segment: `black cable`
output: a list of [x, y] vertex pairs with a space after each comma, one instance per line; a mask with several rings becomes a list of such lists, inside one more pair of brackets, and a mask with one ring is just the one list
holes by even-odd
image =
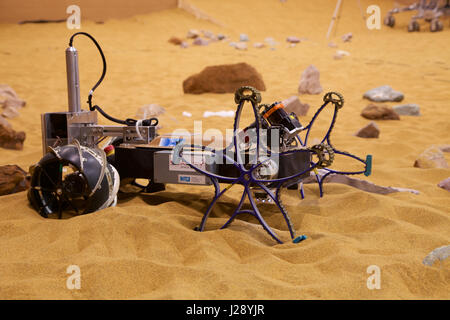
[[[103, 65], [103, 70], [101, 76], [97, 82], [92, 88], [89, 93], [87, 102], [89, 106], [90, 111], [98, 110], [104, 117], [113, 122], [130, 126], [136, 125], [137, 120], [133, 119], [120, 120], [109, 115], [102, 109], [97, 105], [92, 106], [92, 97], [94, 92], [103, 80], [106, 74], [107, 66], [105, 57], [103, 52], [100, 46], [93, 36], [85, 32], [77, 32], [71, 36], [69, 42], [69, 46], [72, 47], [75, 36], [79, 35], [83, 35], [91, 39], [97, 48], [101, 56]], [[144, 126], [156, 126], [159, 122], [157, 118], [152, 118], [141, 121]]]
[[85, 32], [78, 32], [74, 34], [70, 38], [69, 42], [69, 46], [72, 47], [73, 45], [73, 41], [74, 37], [78, 35], [82, 35], [86, 36], [91, 39], [97, 48], [101, 56], [103, 65], [103, 70], [100, 78], [90, 91], [88, 97], [88, 102], [90, 111], [94, 111], [95, 107], [92, 107], [92, 97], [93, 93], [103, 80], [106, 74], [107, 67], [106, 62], [106, 60], [103, 52], [100, 46], [93, 36]]

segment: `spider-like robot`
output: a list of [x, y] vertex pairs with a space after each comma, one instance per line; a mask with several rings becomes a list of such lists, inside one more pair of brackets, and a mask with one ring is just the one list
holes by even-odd
[[[299, 122], [295, 113], [287, 114], [282, 103], [276, 102], [270, 105], [261, 104], [261, 95], [257, 90], [251, 87], [242, 87], [235, 92], [235, 101], [238, 105], [234, 121], [233, 132], [233, 142], [221, 151], [201, 145], [179, 143], [174, 149], [173, 159], [174, 163], [185, 163], [194, 170], [210, 179], [215, 189], [215, 194], [205, 213], [199, 226], [196, 230], [203, 231], [213, 207], [220, 197], [235, 184], [239, 184], [244, 187], [244, 191], [236, 208], [229, 219], [220, 229], [226, 228], [240, 214], [246, 213], [255, 217], [271, 237], [279, 243], [283, 242], [265, 221], [258, 207], [256, 202], [267, 202], [274, 203], [282, 214], [294, 243], [301, 241], [307, 237], [303, 235], [297, 237], [296, 232], [289, 215], [280, 198], [280, 192], [283, 187], [290, 187], [300, 185], [299, 192], [304, 199], [303, 187], [301, 181], [317, 169], [323, 169], [329, 172], [321, 177], [316, 175], [321, 197], [323, 194], [322, 186], [325, 178], [330, 174], [361, 174], [370, 175], [372, 159], [371, 155], [367, 156], [365, 160], [346, 152], [337, 150], [331, 143], [330, 136], [336, 120], [339, 109], [343, 108], [344, 98], [337, 92], [328, 92], [323, 99], [324, 103], [317, 111], [308, 125], [304, 128]], [[308, 140], [311, 128], [322, 110], [330, 103], [334, 109], [333, 117], [329, 129], [320, 143], [311, 147], [307, 147]], [[364, 170], [351, 172], [338, 171], [328, 168], [333, 162], [336, 153], [353, 158], [364, 164]], [[250, 102], [255, 118], [255, 122], [241, 131], [239, 129], [240, 118], [245, 102]], [[192, 161], [192, 154], [200, 154], [210, 159], [204, 162], [213, 162], [221, 164], [208, 170]], [[247, 197], [252, 209], [242, 209], [244, 202]], [[278, 143], [273, 144], [274, 136], [279, 137]], [[229, 184], [224, 188], [220, 189], [220, 183]], [[306, 133], [304, 139], [300, 138], [302, 133]]]

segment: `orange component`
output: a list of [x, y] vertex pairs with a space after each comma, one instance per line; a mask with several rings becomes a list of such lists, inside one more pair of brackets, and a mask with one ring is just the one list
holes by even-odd
[[276, 105], [270, 109], [265, 113], [264, 113], [263, 117], [266, 119], [274, 112], [279, 109], [282, 108], [284, 108], [284, 105], [281, 103], [280, 103]]

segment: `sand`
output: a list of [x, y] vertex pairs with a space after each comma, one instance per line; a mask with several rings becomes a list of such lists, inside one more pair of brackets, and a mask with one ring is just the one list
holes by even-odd
[[[177, 128], [193, 129], [193, 120], [201, 120], [204, 111], [235, 110], [232, 94], [184, 95], [181, 81], [209, 65], [242, 62], [250, 63], [262, 74], [268, 90], [262, 93], [265, 103], [281, 100], [296, 94], [301, 72], [312, 63], [320, 70], [324, 91], [341, 91], [346, 101], [332, 136], [336, 147], [363, 156], [373, 154], [373, 174], [366, 179], [381, 185], [418, 189], [421, 194], [399, 193], [387, 195], [370, 194], [344, 185], [327, 184], [324, 198], [319, 198], [317, 185], [307, 185], [305, 200], [301, 201], [293, 190], [284, 192], [283, 197], [298, 233], [309, 238], [299, 244], [276, 244], [251, 217], [241, 217], [225, 230], [217, 230], [228, 218], [239, 199], [239, 187], [231, 189], [218, 204], [202, 234], [194, 231], [213, 194], [213, 188], [168, 185], [165, 193], [123, 196], [116, 207], [66, 220], [43, 219], [28, 204], [25, 192], [0, 197], [0, 299], [379, 299], [450, 299], [450, 277], [449, 260], [426, 268], [421, 262], [431, 250], [450, 243], [450, 193], [435, 186], [450, 175], [450, 169], [421, 169], [412, 167], [415, 159], [430, 144], [450, 144], [450, 110], [448, 101], [450, 85], [450, 24], [446, 19], [444, 32], [432, 34], [422, 21], [422, 32], [410, 34], [405, 31], [410, 14], [398, 15], [395, 29], [367, 30], [356, 1], [344, 1], [339, 21], [331, 39], [351, 55], [341, 60], [333, 60], [334, 50], [325, 38], [335, 1], [240, 1], [236, 0], [220, 1], [196, 0], [190, 2], [222, 23], [224, 28], [193, 17], [178, 8], [121, 20], [109, 20], [104, 24], [82, 21], [82, 30], [93, 34], [103, 46], [109, 70], [104, 82], [95, 93], [94, 101], [117, 117], [131, 117], [143, 104], [156, 103], [166, 107], [167, 115], [161, 117], [162, 132], [168, 133]], [[0, 29], [0, 82], [9, 84], [28, 104], [11, 122], [14, 128], [26, 131], [27, 137], [23, 151], [1, 150], [0, 165], [17, 164], [26, 169], [41, 158], [40, 113], [64, 111], [67, 106], [64, 51], [72, 32], [63, 24], [29, 25], [1, 24]], [[362, 139], [352, 135], [369, 121], [359, 115], [368, 102], [361, 97], [365, 91], [387, 83], [405, 94], [405, 103], [420, 104], [422, 117], [404, 117], [399, 121], [377, 121], [381, 131], [380, 139]], [[183, 49], [166, 42], [172, 36], [183, 36], [192, 28], [221, 32], [237, 39], [241, 32], [247, 33], [253, 43], [270, 36], [280, 42], [275, 50], [250, 48], [246, 51], [237, 51], [226, 43]], [[80, 37], [74, 41], [80, 53], [82, 102], [101, 72], [100, 58], [89, 41]], [[284, 241], [290, 239], [287, 229], [279, 213], [269, 206], [264, 217]], [[81, 290], [69, 290], [66, 286], [68, 265], [79, 265], [81, 272]], [[367, 267], [377, 265], [381, 271], [381, 289], [367, 289]], [[203, 122], [203, 128], [232, 128], [232, 118], [210, 117]], [[306, 124], [322, 100], [322, 95], [303, 95], [299, 98], [312, 106], [307, 116], [300, 118]], [[309, 38], [292, 49], [283, 40], [290, 35]], [[351, 42], [343, 43], [339, 36], [351, 31], [354, 36]], [[383, 14], [393, 6], [390, 1], [379, 1]], [[324, 133], [327, 122], [318, 122], [317, 137]], [[192, 113], [192, 118], [182, 117], [183, 110]], [[364, 9], [374, 1], [360, 1]]]

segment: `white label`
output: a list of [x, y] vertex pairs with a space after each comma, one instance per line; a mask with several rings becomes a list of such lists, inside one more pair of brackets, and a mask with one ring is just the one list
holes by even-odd
[[179, 183], [190, 184], [205, 184], [206, 178], [205, 176], [201, 175], [180, 175], [182, 174], [178, 175], [178, 181]]
[[[206, 163], [205, 158], [203, 155], [199, 154], [195, 154], [193, 155], [186, 155], [186, 158], [189, 160], [191, 164], [196, 166], [197, 167], [202, 170], [206, 170]], [[169, 171], [182, 171], [195, 172], [196, 170], [192, 168], [185, 162], [181, 160], [178, 164], [174, 164], [172, 159], [172, 155], [170, 156], [169, 167]]]

